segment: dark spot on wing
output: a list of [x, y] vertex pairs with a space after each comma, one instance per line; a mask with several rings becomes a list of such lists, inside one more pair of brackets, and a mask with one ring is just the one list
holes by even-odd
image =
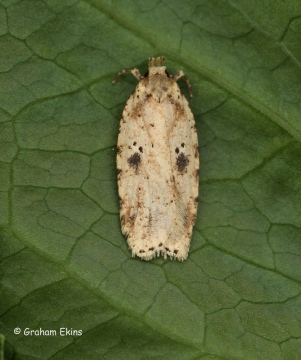
[[131, 156], [128, 158], [128, 162], [129, 166], [135, 170], [137, 172], [141, 162], [141, 158], [139, 153], [135, 152], [137, 153], [135, 153]]
[[150, 230], [152, 228], [152, 224], [153, 218], [152, 214], [150, 212], [148, 220], [148, 226]]
[[129, 218], [130, 221], [133, 222], [135, 221], [136, 217], [135, 213], [133, 216], [132, 214]]
[[177, 157], [176, 164], [179, 172], [181, 173], [185, 170], [189, 163], [189, 159], [188, 158], [184, 153], [179, 153], [181, 154]]

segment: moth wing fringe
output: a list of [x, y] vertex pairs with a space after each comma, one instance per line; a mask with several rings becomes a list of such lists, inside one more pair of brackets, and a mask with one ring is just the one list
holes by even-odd
[[148, 261], [161, 256], [165, 259], [167, 259], [168, 255], [171, 260], [177, 260], [182, 261], [186, 259], [188, 257], [182, 256], [180, 255], [182, 254], [175, 254], [174, 252], [162, 250], [160, 249], [156, 250], [148, 251], [148, 253], [141, 253], [138, 251], [131, 249], [132, 251], [132, 257], [138, 256], [136, 257], [138, 257], [142, 260]]

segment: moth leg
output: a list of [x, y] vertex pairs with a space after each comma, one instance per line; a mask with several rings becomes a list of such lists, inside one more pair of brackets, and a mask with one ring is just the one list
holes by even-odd
[[120, 76], [126, 73], [132, 73], [138, 80], [139, 82], [142, 78], [143, 80], [143, 76], [140, 73], [138, 69], [134, 68], [135, 69], [128, 70], [124, 70], [118, 73], [116, 77], [112, 82], [114, 84]]
[[186, 83], [188, 87], [188, 92], [189, 90], [190, 97], [193, 97], [191, 88], [191, 84], [188, 78], [187, 78], [182, 70], [179, 70], [181, 71], [177, 71], [179, 72], [173, 76], [174, 80], [176, 81], [180, 79], [181, 78], [183, 78]]

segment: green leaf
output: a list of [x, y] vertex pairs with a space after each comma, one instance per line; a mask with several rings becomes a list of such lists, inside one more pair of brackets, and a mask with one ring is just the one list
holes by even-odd
[[[288, 360], [301, 358], [301, 138], [300, 1], [210, 0], [161, 2], [157, 1], [57, 0], [1, 0], [0, 5], [0, 330], [0, 360], [5, 349], [5, 359], [127, 359]], [[132, 257], [120, 230], [115, 158], [119, 119], [126, 101], [135, 87], [136, 79], [126, 74], [114, 86], [110, 83], [120, 70], [138, 67], [142, 73], [147, 70], [147, 58], [163, 54], [172, 73], [182, 69], [191, 80], [194, 97], [189, 101], [196, 120], [200, 144], [201, 168], [199, 211], [188, 259], [182, 263], [158, 258], [147, 263]], [[180, 81], [184, 94], [189, 95], [185, 84]]]

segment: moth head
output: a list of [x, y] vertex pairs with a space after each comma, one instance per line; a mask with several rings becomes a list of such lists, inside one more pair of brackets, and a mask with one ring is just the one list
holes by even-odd
[[165, 76], [167, 75], [166, 71], [166, 67], [164, 66], [157, 67], [153, 66], [155, 67], [150, 67], [148, 71], [147, 72], [144, 77], [148, 76], [159, 75], [165, 75]]
[[165, 58], [162, 56], [156, 58], [152, 57], [149, 60], [149, 68], [152, 67], [161, 67], [162, 62], [165, 62]]
[[166, 67], [161, 65], [163, 64], [161, 63], [165, 62], [165, 60], [163, 56], [161, 56], [156, 58], [152, 57], [149, 60], [149, 67], [148, 71], [144, 74], [144, 77], [146, 77], [154, 75], [165, 75], [169, 77], [169, 73], [166, 71]]

